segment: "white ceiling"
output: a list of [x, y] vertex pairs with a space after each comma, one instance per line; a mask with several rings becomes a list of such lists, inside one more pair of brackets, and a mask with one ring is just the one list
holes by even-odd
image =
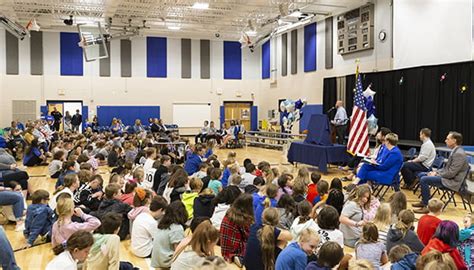
[[[10, 17], [25, 26], [31, 19], [35, 18], [44, 31], [75, 30], [75, 27], [68, 27], [64, 25], [63, 20], [68, 19], [70, 15], [74, 15], [74, 23], [94, 21], [107, 22], [106, 18], [111, 17], [114, 25], [128, 25], [131, 18], [131, 25], [141, 26], [144, 19], [148, 28], [139, 30], [141, 34], [160, 34], [168, 36], [215, 39], [215, 33], [219, 33], [221, 39], [239, 39], [241, 32], [247, 29], [249, 19], [259, 32], [261, 25], [270, 20], [275, 19], [280, 13], [279, 5], [288, 6], [289, 10], [299, 9], [304, 12], [318, 14], [315, 20], [320, 20], [328, 16], [336, 15], [349, 10], [366, 4], [369, 0], [295, 0], [291, 1], [273, 0], [200, 0], [199, 2], [209, 2], [209, 9], [202, 10], [191, 8], [196, 0], [59, 0], [0, 0], [0, 14]], [[178, 26], [181, 30], [169, 30], [168, 26]]]

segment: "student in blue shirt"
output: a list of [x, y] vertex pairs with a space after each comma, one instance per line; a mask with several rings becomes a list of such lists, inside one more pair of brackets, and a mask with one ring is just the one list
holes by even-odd
[[40, 150], [39, 147], [37, 138], [33, 139], [30, 145], [27, 149], [23, 160], [23, 164], [26, 166], [34, 166], [43, 164], [46, 160], [46, 158]]
[[289, 245], [281, 252], [277, 258], [276, 263], [275, 270], [305, 270], [307, 265], [307, 256], [313, 255], [316, 250], [318, 246], [319, 240], [319, 234], [315, 231], [309, 228], [303, 230], [300, 234], [298, 241], [294, 242]]
[[195, 147], [194, 151], [188, 158], [185, 163], [184, 169], [189, 174], [187, 175], [192, 175], [196, 172], [199, 171], [199, 165], [203, 162], [202, 158], [204, 154], [205, 150], [205, 149], [201, 144], [197, 144], [193, 147]]

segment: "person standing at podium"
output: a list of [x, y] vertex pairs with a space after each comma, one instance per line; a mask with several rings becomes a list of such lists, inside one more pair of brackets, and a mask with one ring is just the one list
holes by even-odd
[[331, 122], [335, 127], [337, 139], [336, 143], [340, 144], [344, 144], [344, 140], [347, 129], [348, 120], [347, 113], [344, 107], [343, 108], [343, 104], [342, 100], [338, 100], [335, 105], [336, 113], [334, 118]]

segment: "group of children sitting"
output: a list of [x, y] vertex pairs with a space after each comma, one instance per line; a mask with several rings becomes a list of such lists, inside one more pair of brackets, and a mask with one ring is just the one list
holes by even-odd
[[[415, 215], [407, 209], [406, 196], [401, 192], [395, 192], [388, 203], [382, 203], [372, 195], [370, 186], [362, 185], [344, 189], [340, 179], [323, 180], [319, 174], [300, 168], [295, 178], [290, 172], [282, 172], [265, 161], [254, 164], [249, 158], [239, 165], [235, 152], [229, 152], [226, 158], [219, 160], [214, 153], [215, 141], [211, 138], [206, 145], [198, 144], [188, 147], [182, 155], [170, 146], [158, 144], [153, 136], [119, 135], [90, 133], [84, 135], [66, 134], [50, 147], [53, 160], [49, 164], [50, 177], [57, 178], [55, 193], [40, 189], [31, 194], [32, 204], [28, 206], [24, 234], [27, 240], [27, 248], [50, 240], [56, 257], [48, 264], [47, 269], [75, 269], [82, 264], [83, 269], [134, 269], [130, 262], [120, 262], [120, 241], [130, 238], [130, 251], [139, 258], [151, 258], [151, 266], [156, 268], [191, 269], [206, 265], [223, 265], [231, 263], [251, 269], [331, 269], [339, 265], [339, 269], [380, 269], [389, 265], [394, 269], [465, 269], [471, 267], [474, 231], [470, 217], [465, 220], [464, 228], [460, 231], [456, 223], [438, 219], [443, 204], [435, 197], [429, 204], [430, 214], [421, 217], [415, 233]], [[107, 182], [97, 171], [100, 165], [109, 165], [112, 172]], [[355, 254], [344, 253], [344, 245], [354, 248]], [[215, 256], [216, 245], [220, 246], [222, 258]], [[436, 268], [444, 264], [448, 268]]]

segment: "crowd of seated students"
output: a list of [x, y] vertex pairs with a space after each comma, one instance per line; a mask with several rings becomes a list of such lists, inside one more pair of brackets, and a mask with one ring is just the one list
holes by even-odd
[[[35, 146], [44, 158], [52, 158], [49, 171], [57, 186], [53, 193], [40, 189], [31, 194], [32, 203], [27, 208], [25, 217], [23, 211], [26, 207], [22, 189], [28, 193], [28, 182], [3, 181], [16, 186], [0, 188], [0, 205], [12, 205], [19, 230], [23, 230], [27, 247], [50, 241], [56, 256], [48, 265], [46, 269], [76, 269], [81, 265], [87, 269], [134, 269], [130, 262], [120, 262], [120, 241], [130, 238], [130, 250], [137, 257], [150, 258], [152, 267], [160, 268], [185, 269], [211, 263], [232, 263], [252, 269], [331, 269], [339, 265], [340, 269], [380, 269], [391, 264], [394, 269], [435, 269], [433, 263], [455, 267], [446, 269], [466, 269], [473, 266], [471, 252], [474, 248], [474, 217], [467, 216], [461, 230], [455, 222], [438, 219], [443, 203], [434, 197], [425, 203], [428, 213], [420, 218], [416, 230], [414, 213], [407, 209], [407, 199], [401, 190], [393, 194], [388, 203], [381, 203], [372, 193], [370, 182], [387, 179], [394, 167], [401, 169], [396, 134], [387, 133], [375, 159], [379, 165], [363, 164], [356, 174], [357, 183], [344, 190], [340, 179], [325, 180], [317, 173], [300, 168], [295, 178], [291, 173], [273, 168], [266, 160], [255, 163], [247, 157], [241, 165], [236, 160], [236, 153], [232, 152], [220, 159], [214, 152], [216, 138], [209, 138], [206, 145], [201, 144], [187, 145], [185, 149], [174, 149], [169, 145], [155, 144], [161, 140], [160, 133], [116, 134], [109, 132], [96, 133], [89, 130], [83, 134], [70, 133], [54, 134]], [[0, 151], [0, 164], [5, 164], [10, 174], [18, 175], [23, 172], [15, 167], [15, 159], [6, 152], [2, 156]], [[456, 150], [462, 140], [457, 133], [449, 133], [447, 145]], [[1, 262], [15, 265], [14, 257], [8, 248], [0, 252]], [[110, 165], [111, 177], [105, 181], [99, 173], [98, 166]], [[456, 179], [456, 173], [440, 171], [440, 184], [445, 185], [444, 179]], [[220, 246], [223, 262], [215, 258], [216, 245]], [[32, 135], [38, 129], [48, 129], [26, 124]], [[343, 246], [354, 247], [354, 253], [344, 253]], [[27, 142], [27, 148], [40, 139], [36, 136]], [[0, 242], [7, 241], [0, 229]], [[457, 149], [452, 155], [461, 154]], [[44, 165], [45, 159], [37, 165]]]

